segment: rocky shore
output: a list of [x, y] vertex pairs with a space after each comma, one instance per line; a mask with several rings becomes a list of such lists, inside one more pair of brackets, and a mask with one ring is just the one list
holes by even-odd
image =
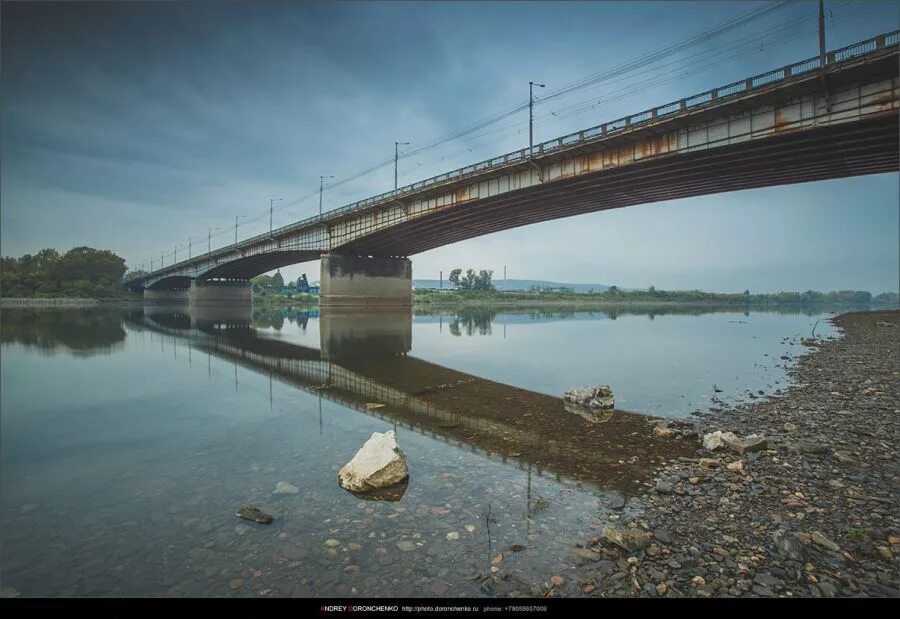
[[[660, 422], [658, 431], [674, 440], [693, 441], [697, 446], [694, 456], [670, 461], [641, 495], [603, 507], [594, 526], [574, 552], [580, 579], [559, 592], [563, 595], [701, 597], [900, 597], [900, 463], [896, 454], [900, 436], [900, 311], [848, 313], [832, 319], [844, 336], [827, 342], [805, 341], [810, 350], [791, 371], [794, 387], [750, 403], [697, 414], [691, 429]], [[741, 454], [727, 445], [712, 451], [702, 448], [700, 438], [715, 431], [732, 432], [739, 436], [762, 435], [768, 440], [759, 450]]]

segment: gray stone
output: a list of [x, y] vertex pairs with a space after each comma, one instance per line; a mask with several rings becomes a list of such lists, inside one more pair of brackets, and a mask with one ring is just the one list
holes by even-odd
[[635, 529], [615, 529], [611, 527], [605, 527], [602, 532], [602, 536], [610, 542], [622, 548], [627, 551], [632, 552], [644, 548], [650, 544], [653, 538], [651, 534], [647, 532]]
[[839, 545], [827, 537], [819, 531], [814, 531], [811, 535], [811, 539], [813, 543], [820, 547], [837, 553], [840, 549]]
[[797, 561], [806, 561], [808, 554], [807, 550], [796, 536], [782, 529], [773, 532], [772, 537], [778, 552], [781, 556]]
[[564, 401], [589, 408], [596, 409], [610, 410], [614, 409], [614, 399], [612, 389], [607, 385], [598, 385], [600, 386], [567, 389], [564, 393]]

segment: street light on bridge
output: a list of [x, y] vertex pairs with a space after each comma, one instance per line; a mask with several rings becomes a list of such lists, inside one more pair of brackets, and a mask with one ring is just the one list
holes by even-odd
[[395, 142], [395, 185], [394, 189], [397, 190], [398, 186], [398, 173], [399, 145], [411, 145], [407, 142]]
[[214, 230], [220, 230], [219, 226], [214, 228], [208, 228], [208, 253], [211, 253], [211, 232]]
[[[249, 216], [237, 216], [236, 214], [235, 219], [235, 244], [237, 244], [238, 240], [238, 222], [239, 218], [246, 218]], [[271, 231], [270, 229], [270, 233], [271, 235]], [[270, 206], [271, 208], [271, 203]]]
[[322, 217], [323, 197], [324, 179], [332, 179], [336, 177], [332, 176], [320, 176], [320, 189], [319, 212], [319, 216], [320, 220]]
[[543, 88], [547, 85], [541, 84], [529, 81], [529, 157], [533, 157], [533, 104], [534, 100], [533, 91], [533, 86], [537, 86]]
[[270, 199], [270, 236], [272, 236], [273, 228], [273, 205], [274, 201], [278, 201], [283, 200], [283, 198], [280, 198], [276, 199]]

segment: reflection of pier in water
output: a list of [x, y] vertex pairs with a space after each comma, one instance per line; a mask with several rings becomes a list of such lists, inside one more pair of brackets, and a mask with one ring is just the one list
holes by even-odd
[[407, 355], [413, 338], [411, 312], [368, 314], [326, 312], [320, 318], [320, 350], [259, 336], [251, 326], [250, 310], [224, 313], [221, 307], [214, 313], [152, 313], [133, 317], [153, 331], [188, 340], [189, 349], [202, 351], [241, 366], [266, 375], [273, 379], [320, 395], [320, 429], [322, 398], [441, 441], [517, 462], [520, 468], [540, 475], [548, 471], [611, 490], [634, 491], [662, 460], [688, 454], [690, 450], [679, 441], [655, 437], [647, 416], [617, 411], [596, 422], [566, 411], [561, 399], [476, 377]]

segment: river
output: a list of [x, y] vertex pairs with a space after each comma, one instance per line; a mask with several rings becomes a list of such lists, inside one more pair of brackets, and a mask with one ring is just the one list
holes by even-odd
[[[287, 310], [206, 310], [193, 313], [182, 307], [98, 307], [83, 309], [11, 309], [2, 311], [2, 470], [0, 474], [0, 579], [24, 596], [454, 596], [534, 595], [545, 590], [550, 577], [575, 578], [572, 549], [599, 526], [604, 509], [641, 510], [635, 496], [662, 462], [694, 453], [686, 441], [661, 440], [652, 433], [654, 418], [686, 418], [694, 411], [759, 397], [787, 386], [786, 369], [803, 350], [800, 337], [835, 337], [825, 313], [725, 312], [679, 309], [577, 312], [468, 310], [369, 314]], [[336, 474], [372, 433], [393, 429], [410, 465], [410, 482], [382, 500], [363, 500], [339, 488]], [[567, 387], [608, 383], [616, 395], [616, 413], [593, 416], [566, 409], [559, 397]], [[276, 517], [268, 527], [239, 519], [234, 512], [251, 504]], [[272, 494], [281, 480], [300, 488], [297, 494]]]

